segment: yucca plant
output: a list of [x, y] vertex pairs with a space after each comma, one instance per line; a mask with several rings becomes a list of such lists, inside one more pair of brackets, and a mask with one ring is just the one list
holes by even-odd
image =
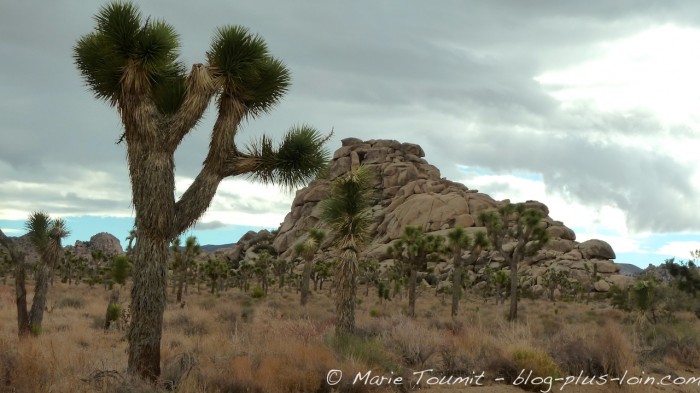
[[335, 268], [334, 283], [336, 294], [336, 335], [345, 335], [353, 333], [355, 328], [356, 283], [358, 270], [358, 256], [362, 246], [368, 239], [368, 230], [372, 220], [371, 208], [373, 199], [372, 173], [368, 167], [360, 166], [333, 181], [329, 197], [322, 202], [321, 220], [331, 229], [334, 236], [334, 244], [340, 252], [339, 260]]
[[70, 234], [62, 218], [51, 219], [49, 215], [43, 212], [34, 212], [29, 217], [25, 225], [31, 242], [40, 257], [35, 269], [35, 292], [31, 309], [28, 314], [28, 327], [21, 327], [20, 335], [24, 334], [27, 330], [36, 335], [40, 332], [43, 320], [43, 315], [46, 305], [49, 282], [49, 277], [53, 269], [58, 265], [63, 253], [61, 241]]
[[[268, 113], [286, 92], [290, 84], [290, 73], [283, 63], [271, 55], [264, 40], [241, 26], [228, 26], [217, 29], [203, 64], [194, 64], [188, 72], [179, 58], [179, 38], [173, 27], [164, 21], [142, 17], [136, 6], [129, 2], [113, 2], [101, 8], [95, 19], [95, 29], [78, 40], [73, 52], [76, 66], [94, 95], [117, 109], [124, 127], [120, 141], [125, 141], [135, 216], [137, 242], [133, 251], [134, 283], [131, 295], [131, 322], [128, 332], [129, 349], [128, 371], [156, 381], [160, 373], [160, 349], [166, 293], [167, 248], [169, 243], [196, 222], [208, 208], [219, 184], [224, 178], [243, 175], [268, 183], [280, 184], [291, 189], [299, 186], [314, 178], [327, 162], [328, 155], [323, 147], [327, 138], [311, 127], [303, 125], [291, 128], [276, 147], [267, 135], [245, 147], [240, 147], [235, 138], [242, 122]], [[201, 119], [204, 112], [214, 99], [216, 103], [216, 120], [212, 130], [208, 152], [200, 172], [182, 196], [175, 198], [174, 154], [181, 142]]]

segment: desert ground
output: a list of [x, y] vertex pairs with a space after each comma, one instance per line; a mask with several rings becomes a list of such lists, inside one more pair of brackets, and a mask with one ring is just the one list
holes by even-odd
[[[258, 299], [234, 289], [215, 295], [190, 289], [183, 305], [170, 301], [166, 309], [162, 345], [163, 372], [161, 386], [155, 389], [126, 377], [127, 344], [122, 323], [103, 330], [109, 292], [99, 286], [56, 284], [50, 289], [47, 312], [39, 337], [17, 340], [13, 285], [0, 285], [0, 392], [227, 392], [390, 392], [420, 390], [436, 392], [473, 391], [486, 392], [547, 391], [590, 392], [622, 391], [639, 392], [698, 392], [698, 383], [683, 386], [631, 385], [612, 382], [595, 386], [561, 382], [536, 386], [512, 386], [521, 370], [532, 370], [534, 376], [560, 378], [591, 375], [629, 376], [654, 377], [657, 382], [668, 374], [671, 378], [700, 376], [700, 324], [694, 315], [681, 315], [653, 326], [633, 314], [613, 309], [604, 298], [585, 303], [523, 299], [520, 305], [520, 320], [514, 324], [505, 321], [506, 306], [467, 293], [455, 322], [450, 316], [449, 300], [425, 287], [419, 295], [415, 320], [404, 316], [406, 297], [380, 302], [373, 289], [368, 294], [360, 287], [356, 312], [358, 333], [341, 341], [334, 336], [334, 307], [331, 289], [314, 292], [307, 307], [299, 306], [299, 295], [292, 289], [271, 289], [268, 295]], [[344, 376], [338, 385], [328, 385], [332, 370], [340, 370]], [[388, 378], [403, 377], [400, 385], [390, 385]], [[121, 288], [122, 300], [128, 299], [128, 288]]]

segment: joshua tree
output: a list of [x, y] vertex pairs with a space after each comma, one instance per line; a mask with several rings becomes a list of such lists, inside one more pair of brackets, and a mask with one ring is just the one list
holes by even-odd
[[[511, 300], [508, 319], [513, 322], [517, 317], [518, 265], [525, 257], [533, 255], [545, 245], [548, 239], [544, 226], [542, 225], [543, 213], [538, 210], [527, 208], [524, 203], [512, 204], [508, 203], [495, 211], [482, 212], [479, 217], [486, 227], [489, 238], [493, 247], [497, 250], [510, 266], [511, 282], [510, 294]], [[514, 243], [512, 249], [504, 247], [504, 243], [511, 239]]]
[[353, 333], [355, 326], [356, 283], [358, 267], [358, 255], [362, 244], [366, 241], [369, 234], [368, 229], [372, 219], [371, 208], [373, 194], [372, 183], [372, 175], [367, 167], [360, 166], [333, 181], [329, 197], [321, 203], [322, 211], [321, 218], [331, 229], [335, 236], [334, 243], [341, 252], [340, 257], [335, 269], [334, 285], [336, 292], [335, 300], [337, 321], [336, 328], [336, 335], [344, 335]]
[[429, 256], [440, 251], [444, 240], [443, 237], [427, 234], [418, 226], [406, 226], [402, 237], [395, 243], [388, 248], [387, 253], [402, 263], [409, 273], [408, 292], [409, 308], [408, 313], [411, 318], [415, 318], [416, 289], [417, 283], [417, 271], [426, 269]]
[[[457, 317], [459, 301], [461, 297], [462, 287], [462, 276], [464, 265], [463, 261], [469, 264], [474, 263], [478, 258], [482, 250], [488, 246], [488, 240], [486, 235], [483, 231], [477, 232], [473, 241], [463, 228], [458, 227], [447, 233], [448, 247], [453, 255], [453, 263], [454, 267], [452, 289], [452, 305], [451, 314], [453, 318]], [[470, 249], [470, 254], [467, 261], [462, 260], [462, 254], [465, 249]]]
[[174, 290], [176, 293], [176, 300], [179, 304], [182, 300], [183, 290], [188, 281], [188, 277], [193, 265], [195, 256], [200, 253], [200, 246], [195, 236], [189, 236], [185, 242], [184, 252], [182, 252], [180, 248], [181, 244], [180, 238], [175, 238], [172, 245], [173, 255], [173, 272], [175, 281]]
[[[133, 249], [134, 283], [131, 295], [131, 323], [128, 330], [128, 370], [155, 381], [160, 373], [160, 349], [166, 294], [167, 247], [170, 242], [194, 224], [208, 208], [219, 184], [224, 178], [245, 175], [263, 182], [280, 184], [290, 189], [301, 185], [314, 178], [328, 161], [323, 146], [328, 138], [306, 125], [290, 129], [278, 147], [274, 147], [270, 137], [264, 136], [243, 149], [235, 141], [241, 123], [269, 112], [285, 93], [290, 83], [290, 75], [283, 63], [271, 56], [263, 39], [240, 26], [218, 28], [206, 57], [206, 64], [194, 64], [188, 74], [178, 56], [179, 38], [172, 26], [161, 20], [143, 19], [135, 4], [116, 1], [103, 7], [96, 17], [95, 30], [79, 39], [73, 51], [77, 67], [96, 98], [104, 100], [117, 109], [124, 127], [119, 141], [125, 141], [138, 241]], [[217, 113], [207, 154], [200, 172], [179, 199], [175, 198], [174, 154], [181, 142], [199, 121], [213, 98], [216, 102]]]
[[228, 277], [229, 270], [229, 266], [224, 262], [217, 259], [213, 259], [209, 258], [207, 262], [204, 266], [204, 270], [206, 274], [210, 281], [210, 289], [212, 294], [217, 294], [220, 289], [220, 279]]
[[272, 268], [274, 273], [277, 277], [278, 283], [278, 288], [281, 294], [284, 290], [286, 279], [287, 272], [289, 268], [290, 262], [282, 258], [274, 258], [272, 264]]
[[129, 237], [128, 235], [125, 240], [129, 241], [126, 248], [126, 252], [127, 256], [130, 256], [133, 250], [133, 243], [137, 236], [137, 232], [136, 229], [132, 229], [129, 233]]
[[336, 265], [336, 261], [321, 261], [313, 265], [313, 273], [314, 291], [323, 291], [323, 283], [327, 280], [331, 278], [333, 270]]
[[62, 255], [62, 249], [61, 240], [69, 235], [63, 219], [51, 219], [48, 214], [41, 212], [34, 212], [30, 216], [26, 224], [30, 240], [40, 257], [35, 270], [36, 277], [35, 284], [35, 293], [31, 309], [29, 313], [29, 327], [32, 333], [36, 335], [40, 332], [47, 298], [49, 279], [51, 272], [58, 263]]
[[295, 245], [294, 250], [295, 254], [303, 259], [304, 263], [301, 281], [301, 287], [300, 304], [303, 306], [307, 304], [310, 291], [310, 279], [313, 268], [313, 259], [317, 251], [320, 247], [325, 237], [325, 232], [317, 229], [311, 229], [306, 240]]
[[18, 329], [18, 334], [20, 338], [25, 337], [29, 334], [30, 330], [29, 317], [27, 309], [26, 289], [25, 282], [26, 278], [25, 255], [15, 247], [14, 243], [0, 230], [0, 243], [9, 251], [11, 261], [15, 264], [15, 278], [16, 302]]
[[371, 285], [375, 285], [379, 283], [379, 261], [375, 259], [364, 259], [359, 266], [361, 279], [365, 282], [365, 296], [369, 296], [369, 289]]

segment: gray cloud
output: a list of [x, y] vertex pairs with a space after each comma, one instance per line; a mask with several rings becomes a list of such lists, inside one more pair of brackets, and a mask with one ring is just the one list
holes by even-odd
[[201, 222], [194, 225], [193, 229], [198, 230], [214, 230], [224, 228], [229, 226], [229, 225], [217, 220], [213, 221], [204, 223]]
[[463, 139], [450, 149], [453, 158], [472, 165], [489, 168], [498, 172], [506, 172], [525, 169], [542, 174], [546, 187], [572, 200], [586, 204], [617, 206], [628, 214], [628, 225], [632, 230], [669, 231], [700, 230], [700, 214], [693, 207], [698, 205], [697, 189], [690, 178], [693, 168], [675, 160], [671, 155], [640, 148], [593, 142], [580, 135], [558, 137], [544, 133], [514, 132], [498, 129], [479, 133]]
[[[168, 20], [182, 34], [182, 58], [188, 63], [202, 62], [216, 26], [241, 23], [266, 38], [271, 51], [290, 66], [294, 83], [286, 99], [269, 115], [243, 125], [237, 140], [243, 144], [263, 131], [277, 137], [292, 124], [305, 121], [323, 130], [336, 129], [331, 149], [347, 136], [395, 139], [423, 144], [428, 158], [449, 177], [458, 178], [455, 164], [483, 166], [501, 171], [524, 169], [541, 172], [548, 187], [585, 203], [615, 204], [629, 213], [629, 224], [637, 229], [672, 230], [698, 228], [694, 189], [686, 176], [692, 169], [674, 160], [671, 153], [595, 142], [609, 141], [611, 136], [647, 138], [694, 134], [687, 126], [665, 129], [653, 115], [641, 111], [604, 113], [582, 106], [563, 111], [533, 78], [545, 71], [574, 65], [601, 54], [600, 45], [667, 22], [693, 26], [699, 24], [700, 3], [694, 1], [662, 2], [647, 0], [564, 2], [540, 1], [443, 1], [438, 4], [418, 1], [355, 2], [277, 1], [192, 3], [154, 0], [139, 2], [143, 13]], [[4, 180], [49, 184], [51, 189], [0, 190], [4, 206], [52, 203], [59, 211], [102, 210], [114, 206], [129, 210], [129, 188], [124, 146], [114, 144], [122, 129], [115, 111], [104, 103], [95, 101], [81, 81], [70, 56], [77, 38], [91, 31], [98, 6], [59, 1], [48, 4], [31, 1], [5, 3], [0, 17], [0, 114], [0, 175]], [[176, 155], [178, 176], [195, 177], [204, 159], [214, 115], [210, 109], [201, 125], [189, 135]], [[287, 211], [289, 207], [220, 192], [223, 208], [252, 212]], [[109, 174], [101, 186], [108, 197], [85, 196], [74, 181], [83, 168]]]

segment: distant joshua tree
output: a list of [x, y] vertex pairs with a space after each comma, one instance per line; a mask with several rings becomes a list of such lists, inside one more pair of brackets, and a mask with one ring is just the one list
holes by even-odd
[[387, 249], [387, 253], [397, 260], [403, 265], [404, 271], [408, 271], [409, 275], [408, 288], [408, 314], [411, 318], [415, 318], [416, 293], [418, 270], [426, 270], [428, 260], [430, 256], [441, 251], [444, 237], [424, 233], [420, 226], [406, 226], [401, 238]]
[[[96, 97], [116, 107], [125, 129], [118, 142], [125, 141], [138, 241], [133, 249], [134, 281], [131, 296], [131, 324], [128, 330], [128, 371], [154, 381], [160, 376], [160, 346], [166, 297], [166, 274], [169, 243], [195, 223], [209, 207], [219, 184], [224, 178], [245, 175], [266, 183], [276, 183], [291, 189], [303, 185], [315, 177], [326, 164], [328, 155], [323, 147], [327, 138], [308, 126], [293, 127], [284, 137], [279, 147], [274, 147], [270, 137], [264, 136], [243, 149], [235, 141], [241, 123], [269, 112], [282, 97], [290, 84], [289, 72], [282, 62], [271, 56], [263, 39], [240, 26], [229, 26], [218, 29], [206, 57], [206, 64], [195, 64], [188, 74], [178, 56], [179, 38], [173, 27], [164, 21], [142, 17], [134, 3], [118, 1], [107, 4], [97, 13], [95, 30], [80, 38], [74, 48], [74, 58], [81, 75]], [[216, 102], [217, 113], [206, 158], [201, 171], [179, 200], [175, 198], [174, 154], [182, 141], [198, 123], [212, 100]]]
[[358, 269], [358, 255], [362, 244], [366, 242], [369, 234], [368, 229], [372, 219], [371, 208], [373, 195], [372, 180], [373, 175], [367, 167], [360, 166], [333, 181], [329, 197], [322, 202], [322, 219], [331, 229], [335, 237], [334, 244], [340, 251], [340, 257], [335, 269], [334, 285], [336, 292], [336, 312], [337, 316], [336, 335], [345, 335], [353, 333], [355, 328], [356, 285]]
[[[538, 210], [526, 207], [525, 203], [512, 204], [508, 203], [497, 210], [482, 212], [479, 217], [486, 227], [488, 236], [493, 246], [510, 265], [511, 285], [510, 292], [511, 300], [508, 318], [511, 322], [517, 319], [518, 285], [518, 265], [526, 257], [532, 255], [542, 248], [548, 240], [547, 234], [542, 223], [543, 213]], [[511, 239], [514, 243], [512, 250], [506, 250], [503, 245]]]
[[[451, 314], [454, 319], [458, 313], [459, 301], [461, 297], [462, 287], [462, 275], [465, 264], [469, 265], [475, 262], [481, 253], [489, 244], [486, 234], [482, 231], [476, 233], [473, 241], [463, 228], [457, 227], [452, 230], [447, 234], [448, 248], [453, 254], [453, 262], [454, 268], [452, 288], [452, 303]], [[462, 254], [464, 250], [470, 250], [470, 254], [467, 261], [463, 261]]]
[[298, 243], [294, 246], [294, 253], [302, 258], [304, 262], [301, 280], [301, 287], [300, 304], [303, 306], [307, 304], [310, 291], [310, 280], [313, 267], [313, 259], [317, 251], [320, 247], [325, 237], [325, 232], [318, 229], [311, 229], [306, 240], [302, 242]]

